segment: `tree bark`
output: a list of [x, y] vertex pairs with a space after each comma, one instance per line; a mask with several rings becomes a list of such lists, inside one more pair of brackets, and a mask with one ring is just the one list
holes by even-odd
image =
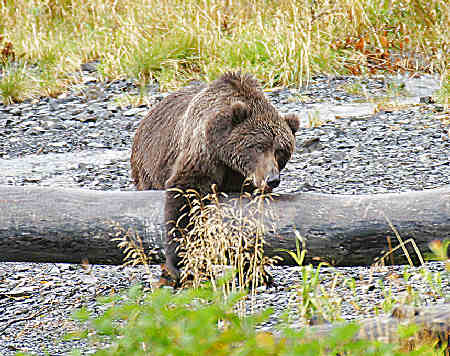
[[[151, 263], [162, 263], [164, 259], [163, 248], [165, 191], [134, 191], [120, 192], [94, 191], [78, 189], [56, 189], [40, 187], [30, 187], [0, 186], [0, 261], [62, 262], [79, 263], [86, 258], [91, 264], [119, 264], [123, 262], [123, 253], [114, 240], [128, 234], [133, 237], [139, 236], [142, 241], [144, 250], [151, 258]], [[397, 230], [403, 241], [413, 238], [421, 253], [428, 252], [428, 243], [436, 239], [450, 239], [450, 186], [445, 188], [413, 192], [372, 195], [334, 195], [311, 193], [288, 194], [276, 196], [268, 205], [275, 216], [275, 228], [270, 227], [273, 221], [267, 221], [265, 254], [269, 256], [277, 255], [283, 258], [281, 264], [295, 264], [294, 260], [280, 249], [296, 251], [296, 230], [303, 239], [307, 250], [305, 263], [324, 261], [336, 266], [369, 265], [389, 250], [388, 237], [393, 247], [399, 244], [391, 225]], [[394, 263], [398, 264], [407, 262], [404, 252], [400, 249], [393, 253]], [[417, 256], [410, 243], [406, 245], [413, 262], [417, 262]]]
[[[445, 343], [447, 346], [445, 355], [450, 355], [450, 304], [440, 304], [436, 305], [424, 307], [395, 306], [390, 316], [383, 316], [357, 321], [360, 328], [353, 339], [366, 339], [374, 341], [376, 340], [387, 343], [396, 343], [407, 344], [410, 348], [426, 344], [436, 344], [440, 347]], [[309, 328], [307, 336], [312, 339], [327, 337], [332, 335], [333, 331], [338, 328], [346, 325], [346, 323], [337, 323], [335, 324], [325, 324]], [[399, 326], [414, 325], [418, 328], [413, 336], [402, 339], [399, 333]]]

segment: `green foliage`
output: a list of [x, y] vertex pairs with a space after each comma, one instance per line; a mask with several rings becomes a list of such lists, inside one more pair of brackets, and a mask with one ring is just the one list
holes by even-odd
[[[112, 341], [112, 345], [107, 349], [97, 352], [96, 355], [147, 355], [150, 350], [152, 355], [199, 355], [211, 353], [218, 355], [229, 355], [235, 343], [247, 342], [243, 348], [250, 352], [252, 342], [254, 345], [256, 336], [255, 325], [265, 318], [268, 313], [241, 319], [232, 312], [232, 306], [241, 295], [232, 295], [225, 301], [208, 289], [186, 290], [174, 296], [169, 289], [160, 289], [146, 296], [139, 287], [133, 287], [120, 300], [104, 298], [102, 303], [112, 303], [103, 315], [91, 320], [91, 326], [95, 331], [95, 338]], [[73, 315], [79, 320], [86, 321], [86, 314], [84, 310]]]
[[[321, 262], [315, 269], [311, 264], [303, 266], [304, 259], [307, 251], [304, 240], [296, 230], [296, 252], [284, 250], [282, 252], [287, 252], [298, 265], [300, 269], [301, 281], [295, 288], [300, 300], [297, 306], [299, 314], [302, 318], [308, 320], [319, 315], [320, 318], [332, 322], [340, 319], [340, 311], [341, 299], [333, 295], [333, 290], [326, 291], [321, 284], [320, 272], [322, 267], [328, 264]], [[337, 281], [341, 276], [339, 274], [335, 274], [334, 285]], [[351, 281], [347, 279], [342, 282], [345, 286]], [[302, 247], [300, 249], [300, 243], [302, 243]]]
[[[194, 66], [198, 56], [198, 50], [196, 47], [196, 40], [193, 35], [179, 31], [181, 32], [167, 34], [166, 37], [148, 38], [143, 38], [139, 41], [138, 46], [121, 61], [121, 68], [130, 76], [143, 81], [154, 78], [160, 79], [161, 76], [176, 76], [177, 73], [184, 71], [185, 67]], [[169, 72], [169, 75], [164, 72]]]
[[450, 103], [450, 74], [448, 74], [446, 78], [444, 78], [442, 85], [442, 86], [434, 95], [437, 101], [447, 106], [448, 107]]
[[[271, 355], [333, 355], [344, 352], [348, 355], [405, 355], [394, 346], [375, 342], [352, 340], [359, 327], [355, 324], [350, 324], [334, 329], [329, 337], [317, 338], [303, 330], [299, 331], [285, 327], [279, 337], [269, 332], [258, 331], [257, 327], [271, 315], [270, 309], [255, 315], [240, 317], [234, 312], [236, 304], [242, 299], [243, 294], [231, 294], [225, 297], [209, 288], [187, 289], [174, 294], [169, 288], [161, 289], [146, 295], [138, 285], [122, 295], [106, 298], [100, 300], [107, 308], [103, 315], [91, 318], [86, 310], [80, 310], [74, 314], [74, 318], [84, 323], [87, 329], [71, 337], [89, 337], [91, 342], [105, 341], [109, 346], [96, 352], [96, 356], [131, 355], [218, 355], [256, 355], [260, 356]], [[407, 337], [415, 330], [405, 328], [402, 333]], [[73, 351], [72, 355], [80, 355], [80, 351]]]
[[[429, 284], [433, 289], [433, 291], [437, 294], [444, 296], [444, 292], [442, 286], [442, 278], [447, 282], [450, 278], [450, 257], [448, 253], [450, 249], [450, 240], [438, 240], [432, 241], [429, 245], [430, 249], [432, 252], [431, 256], [428, 256], [429, 259], [433, 259], [443, 261], [445, 265], [445, 270], [442, 274], [440, 273], [432, 273], [426, 270], [422, 271], [422, 276]], [[450, 300], [450, 296], [445, 294], [445, 299], [448, 303]]]
[[30, 81], [25, 69], [24, 66], [20, 65], [15, 66], [11, 65], [0, 65], [0, 96], [2, 100], [5, 105], [11, 104], [13, 102], [22, 100], [25, 97], [30, 94]]

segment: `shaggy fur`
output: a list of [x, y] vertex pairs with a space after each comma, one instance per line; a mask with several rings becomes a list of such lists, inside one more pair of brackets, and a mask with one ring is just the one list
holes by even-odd
[[[251, 76], [238, 73], [226, 73], [210, 84], [188, 87], [171, 94], [151, 110], [141, 123], [134, 138], [131, 159], [132, 177], [138, 190], [179, 188], [183, 190], [194, 189], [203, 194], [209, 193], [214, 183], [220, 192], [241, 192], [246, 178], [254, 185], [247, 189], [270, 190], [279, 184], [279, 171], [283, 169], [293, 153], [295, 142], [294, 135], [300, 125], [297, 115], [280, 115], [269, 102], [255, 80]], [[185, 228], [188, 223], [186, 218], [179, 219], [185, 212], [183, 208], [184, 202], [175, 192], [168, 191], [165, 212], [167, 225], [166, 250], [167, 267], [177, 279], [179, 275], [180, 261], [176, 250], [178, 245], [174, 240], [177, 234], [170, 232], [178, 220], [178, 228]]]

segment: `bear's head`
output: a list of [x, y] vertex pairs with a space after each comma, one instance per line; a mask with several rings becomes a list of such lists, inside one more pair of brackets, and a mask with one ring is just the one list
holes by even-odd
[[280, 184], [280, 172], [291, 157], [295, 146], [295, 133], [299, 127], [299, 117], [293, 113], [284, 115], [277, 112], [275, 108], [265, 100], [259, 103], [247, 103], [238, 100], [225, 109], [214, 113], [208, 123], [207, 129], [210, 146], [217, 160], [232, 170], [241, 174], [244, 179], [251, 183], [253, 187], [269, 192]]

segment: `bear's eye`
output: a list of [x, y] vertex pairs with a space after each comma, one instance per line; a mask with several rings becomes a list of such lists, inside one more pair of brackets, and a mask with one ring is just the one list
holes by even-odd
[[258, 144], [254, 146], [253, 147], [254, 151], [258, 153], [263, 153], [265, 151], [266, 147], [266, 146], [262, 144]]

